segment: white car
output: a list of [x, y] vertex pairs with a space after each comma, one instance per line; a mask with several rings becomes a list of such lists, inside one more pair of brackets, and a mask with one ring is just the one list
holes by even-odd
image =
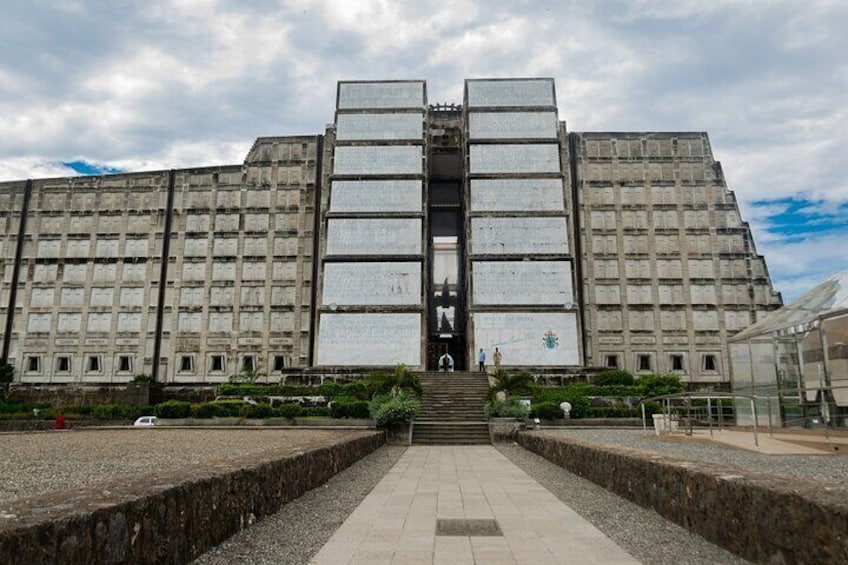
[[136, 426], [152, 426], [156, 425], [157, 419], [155, 416], [142, 416], [135, 421], [133, 425]]

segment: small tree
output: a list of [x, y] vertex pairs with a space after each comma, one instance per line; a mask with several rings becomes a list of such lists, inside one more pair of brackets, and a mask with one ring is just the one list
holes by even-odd
[[228, 379], [230, 383], [239, 384], [254, 384], [258, 379], [267, 377], [267, 373], [262, 370], [260, 366], [255, 367], [244, 367], [240, 373], [232, 375]]

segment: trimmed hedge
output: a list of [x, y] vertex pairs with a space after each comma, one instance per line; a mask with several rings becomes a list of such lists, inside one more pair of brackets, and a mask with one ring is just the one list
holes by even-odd
[[361, 418], [365, 419], [369, 418], [369, 403], [365, 401], [349, 397], [338, 397], [331, 402], [329, 409], [331, 418]]
[[155, 410], [157, 417], [165, 419], [173, 419], [186, 418], [190, 416], [192, 411], [190, 403], [176, 400], [170, 400], [163, 403], [156, 405]]

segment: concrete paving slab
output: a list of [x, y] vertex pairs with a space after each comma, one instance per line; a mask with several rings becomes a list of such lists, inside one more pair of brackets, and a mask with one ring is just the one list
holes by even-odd
[[[490, 446], [414, 446], [409, 448], [394, 467], [310, 562], [314, 565], [365, 563], [475, 563], [498, 564], [535, 563], [564, 563], [633, 564], [639, 562]], [[469, 532], [474, 532], [475, 520], [495, 520], [503, 535], [437, 535], [438, 519], [468, 520]]]

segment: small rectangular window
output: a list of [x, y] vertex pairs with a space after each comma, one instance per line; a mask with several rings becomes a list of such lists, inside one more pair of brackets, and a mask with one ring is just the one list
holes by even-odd
[[256, 361], [254, 355], [246, 355], [243, 357], [243, 361], [242, 370], [245, 371], [256, 371]]
[[41, 368], [40, 357], [38, 356], [29, 356], [27, 362], [27, 371], [32, 373], [36, 373], [40, 372]]
[[617, 368], [619, 367], [618, 362], [618, 355], [607, 355], [606, 358], [606, 367], [613, 368]]
[[118, 357], [118, 372], [132, 372], [132, 357], [123, 355]]
[[717, 363], [716, 356], [711, 354], [703, 355], [703, 372], [717, 372]]
[[274, 356], [274, 362], [273, 369], [275, 372], [279, 372], [283, 370], [285, 366], [285, 357], [281, 355]]
[[652, 371], [651, 362], [651, 356], [647, 354], [641, 354], [637, 356], [637, 363], [638, 371]]
[[225, 356], [221, 355], [212, 355], [211, 360], [211, 372], [226, 372]]
[[684, 362], [683, 355], [677, 354], [673, 354], [670, 356], [671, 364], [671, 371], [684, 371]]
[[71, 358], [67, 356], [59, 356], [56, 360], [56, 373], [65, 373], [70, 372], [71, 368]]
[[87, 363], [87, 372], [96, 373], [101, 371], [100, 356], [89, 356]]
[[180, 359], [180, 372], [193, 372], [193, 357], [189, 355], [183, 355]]

